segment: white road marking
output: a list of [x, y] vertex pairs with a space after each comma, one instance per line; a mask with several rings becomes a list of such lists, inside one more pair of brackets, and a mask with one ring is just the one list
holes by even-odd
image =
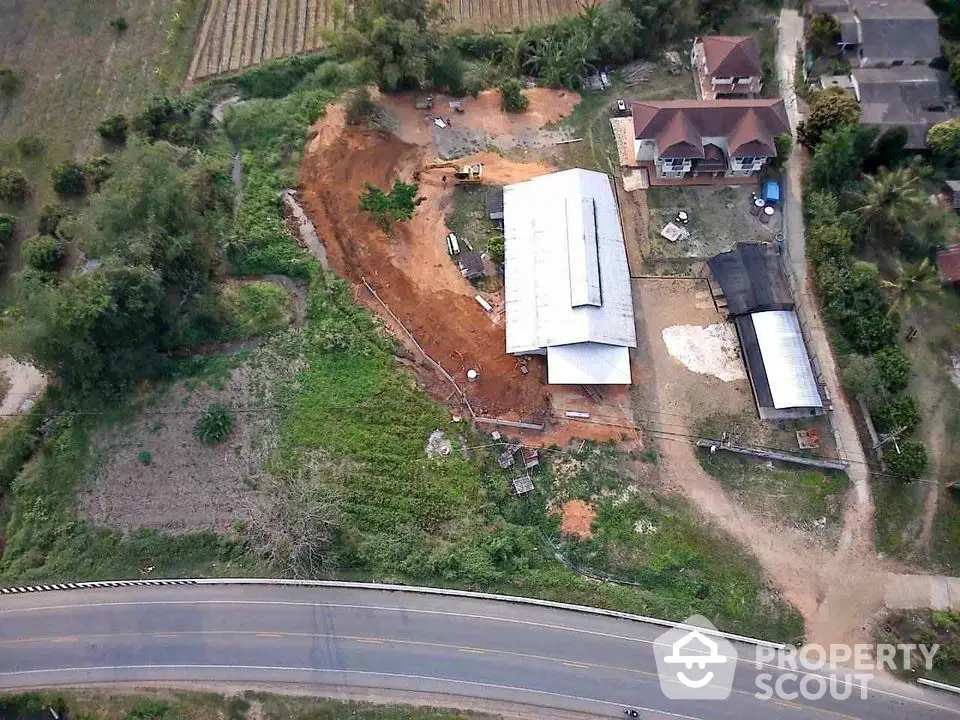
[[[523, 625], [601, 637], [656, 646], [666, 646], [658, 641], [566, 626], [510, 618], [435, 610], [430, 610], [393, 606], [362, 605], [341, 603], [320, 603], [266, 600], [171, 600], [86, 603], [18, 608], [0, 609], [0, 614], [57, 610], [73, 610], [80, 608], [167, 605], [254, 605], [353, 609], [455, 617]], [[959, 709], [886, 690], [870, 687], [871, 693], [950, 712], [960, 716]], [[837, 676], [829, 676], [810, 671], [784, 670], [774, 663], [760, 663], [766, 668], [779, 672], [797, 672], [804, 675], [818, 677], [833, 681], [840, 685], [852, 685], [849, 681]], [[737, 662], [756, 667], [757, 661], [739, 657]]]
[[[562, 698], [569, 700], [594, 703], [620, 708], [624, 707], [624, 703], [616, 703], [599, 699], [520, 687], [420, 675], [320, 668], [271, 666], [212, 665], [162, 665], [101, 666], [0, 672], [0, 677], [41, 674], [80, 672], [169, 669], [174, 670], [244, 670], [324, 673], [395, 678], [409, 680], [443, 682], [475, 687], [482, 687]], [[638, 710], [681, 720], [705, 720], [705, 719], [642, 706], [631, 705]]]

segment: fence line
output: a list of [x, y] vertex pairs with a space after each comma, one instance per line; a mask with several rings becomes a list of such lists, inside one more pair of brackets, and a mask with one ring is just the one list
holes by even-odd
[[390, 309], [387, 305], [365, 279], [361, 276], [361, 280], [367, 289], [405, 333], [421, 353], [433, 366], [437, 370], [450, 382], [466, 407], [473, 419], [477, 417], [465, 393], [450, 374], [443, 368], [441, 364], [433, 359], [418, 342], [402, 322]]

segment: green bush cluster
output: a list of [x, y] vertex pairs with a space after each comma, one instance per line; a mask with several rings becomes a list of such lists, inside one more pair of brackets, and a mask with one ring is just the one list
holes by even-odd
[[193, 436], [207, 444], [215, 444], [224, 440], [230, 433], [233, 428], [235, 420], [235, 415], [231, 409], [219, 403], [215, 403], [206, 408], [199, 416], [193, 428]]
[[61, 195], [74, 196], [82, 195], [86, 193], [87, 185], [87, 179], [83, 165], [74, 161], [65, 161], [56, 167], [52, 172], [53, 182], [55, 191]]
[[13, 202], [20, 202], [24, 200], [29, 192], [30, 186], [23, 172], [18, 169], [12, 168], [0, 168], [0, 201]]
[[54, 272], [58, 270], [66, 252], [66, 247], [62, 240], [51, 236], [37, 235], [25, 240], [21, 247], [21, 253], [25, 264], [33, 269], [44, 272]]
[[5, 247], [13, 237], [17, 219], [14, 215], [0, 213], [0, 246]]
[[122, 143], [126, 141], [127, 136], [129, 129], [129, 123], [127, 117], [122, 114], [118, 114], [109, 117], [101, 121], [97, 126], [97, 133], [105, 140], [116, 143]]
[[507, 78], [501, 82], [498, 88], [501, 96], [501, 107], [504, 111], [514, 113], [524, 112], [529, 107], [529, 100], [524, 92], [523, 85], [519, 79], [515, 78]]
[[133, 130], [152, 142], [160, 140], [164, 140], [174, 145], [189, 146], [197, 145], [203, 142], [212, 119], [212, 113], [209, 103], [195, 94], [172, 99], [166, 96], [156, 96], [148, 104], [145, 109], [135, 116], [130, 124]]

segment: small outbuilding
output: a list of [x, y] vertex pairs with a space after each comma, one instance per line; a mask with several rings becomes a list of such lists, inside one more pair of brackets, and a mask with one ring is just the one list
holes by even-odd
[[937, 253], [936, 260], [940, 275], [941, 281], [944, 285], [952, 285], [960, 283], [960, 244], [949, 246]]
[[949, 180], [945, 182], [945, 195], [950, 206], [956, 211], [960, 211], [960, 180]]
[[710, 270], [722, 289], [729, 315], [736, 327], [748, 376], [760, 419], [765, 420], [797, 419], [824, 414], [825, 406], [805, 344], [793, 301], [780, 266], [776, 248], [768, 243], [737, 243], [733, 250], [718, 255], [707, 261]]
[[463, 277], [469, 280], [477, 279], [483, 277], [485, 273], [481, 254], [474, 250], [467, 250], [460, 253], [457, 259], [459, 268]]
[[487, 191], [485, 200], [487, 213], [489, 218], [494, 221], [502, 224], [504, 217], [504, 192], [502, 187], [496, 187]]

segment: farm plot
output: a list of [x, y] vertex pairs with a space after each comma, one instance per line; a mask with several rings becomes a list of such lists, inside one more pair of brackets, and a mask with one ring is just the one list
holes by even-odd
[[[188, 78], [192, 81], [256, 65], [265, 61], [297, 53], [308, 53], [319, 49], [321, 44], [320, 29], [331, 25], [333, 0], [210, 0]], [[548, 22], [580, 12], [580, 0], [445, 0], [452, 25], [480, 31], [491, 28], [511, 30]]]

